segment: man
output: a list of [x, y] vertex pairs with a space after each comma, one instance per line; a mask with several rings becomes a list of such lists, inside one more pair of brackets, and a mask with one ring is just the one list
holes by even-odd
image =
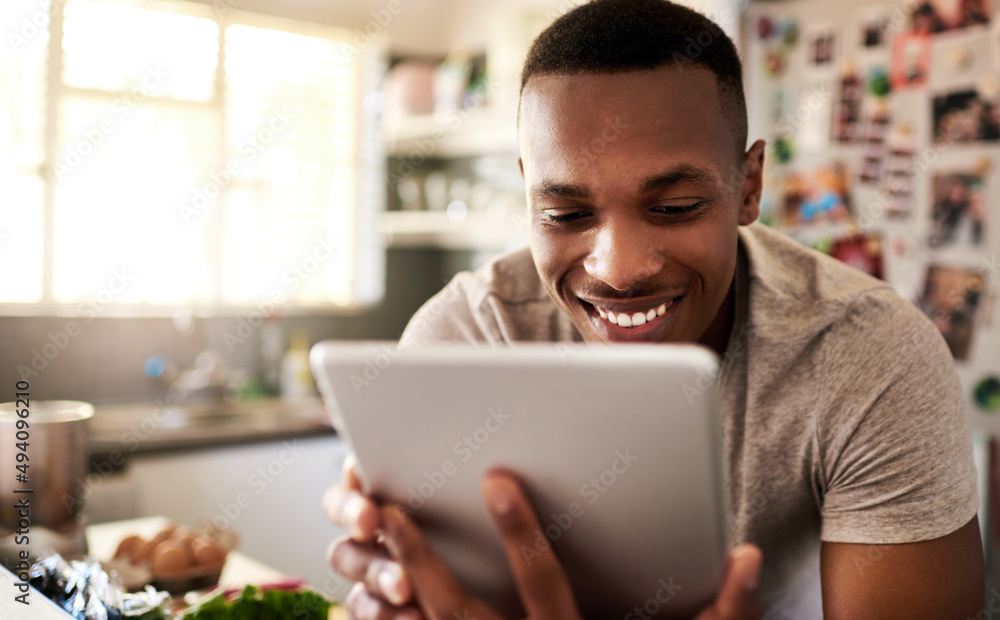
[[[499, 257], [475, 274], [459, 274], [434, 302], [437, 312], [419, 311], [402, 338], [409, 343], [451, 341], [503, 344], [518, 341], [700, 342], [724, 359], [720, 376], [730, 486], [732, 541], [736, 543], [720, 594], [698, 619], [758, 618], [758, 601], [768, 618], [974, 618], [984, 603], [983, 566], [976, 512], [975, 474], [964, 402], [947, 347], [926, 317], [886, 285], [757, 224], [765, 144], [759, 140], [746, 149], [747, 125], [740, 62], [732, 42], [704, 16], [662, 0], [596, 0], [564, 15], [537, 38], [524, 67], [518, 122], [521, 160], [531, 220], [531, 248]], [[351, 533], [331, 546], [331, 565], [357, 582], [348, 603], [356, 618], [498, 617], [460, 589], [404, 515], [362, 496], [350, 466], [343, 482], [330, 490], [323, 504], [328, 516]], [[515, 480], [499, 473], [484, 480], [483, 492], [505, 542], [522, 601], [531, 618], [579, 618], [572, 593], [554, 554], [528, 567], [516, 551], [540, 528]]]

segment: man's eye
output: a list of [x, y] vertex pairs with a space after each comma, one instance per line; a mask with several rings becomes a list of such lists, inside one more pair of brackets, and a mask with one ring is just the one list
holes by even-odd
[[689, 205], [664, 205], [653, 207], [652, 211], [658, 214], [669, 215], [673, 216], [691, 213], [699, 209], [704, 204], [703, 201]]
[[547, 212], [543, 212], [542, 214], [545, 221], [549, 223], [561, 224], [577, 222], [589, 215], [588, 212], [551, 213]]

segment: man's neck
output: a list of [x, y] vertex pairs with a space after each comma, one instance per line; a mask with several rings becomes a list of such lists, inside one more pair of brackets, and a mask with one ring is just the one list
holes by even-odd
[[721, 359], [727, 348], [735, 312], [735, 286], [731, 285], [717, 315], [700, 340], [699, 343], [713, 349]]

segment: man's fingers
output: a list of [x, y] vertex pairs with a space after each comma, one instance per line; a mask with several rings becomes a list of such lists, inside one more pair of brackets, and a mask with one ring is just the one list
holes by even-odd
[[397, 506], [383, 507], [384, 543], [394, 558], [401, 563], [406, 574], [412, 582], [413, 590], [425, 615], [432, 620], [464, 618], [473, 610], [481, 614], [484, 610], [481, 603], [469, 596], [455, 580], [447, 567], [433, 551], [417, 527]]
[[371, 544], [358, 543], [346, 536], [334, 541], [330, 546], [327, 553], [329, 565], [338, 573], [353, 581], [363, 582], [369, 592], [379, 595], [394, 605], [398, 606], [407, 604], [412, 598], [412, 590], [409, 581], [398, 563], [391, 560], [385, 552]]
[[324, 512], [329, 520], [335, 525], [345, 530], [356, 540], [362, 542], [373, 540], [380, 524], [378, 507], [374, 502], [356, 490], [351, 489], [339, 483], [327, 489], [322, 502]]
[[342, 468], [342, 483], [349, 489], [357, 491], [361, 491], [361, 483], [357, 473], [357, 459], [353, 452], [347, 454], [344, 460]]
[[345, 605], [352, 619], [361, 620], [425, 620], [423, 614], [416, 608], [411, 606], [405, 607], [396, 607], [377, 597], [366, 590], [363, 584], [357, 582], [350, 591], [345, 601]]
[[546, 537], [541, 535], [542, 529], [527, 498], [515, 480], [508, 474], [501, 472], [492, 472], [485, 477], [482, 484], [482, 492], [503, 539], [504, 548], [523, 604], [529, 617], [544, 618], [579, 617], [575, 601], [567, 578]]
[[696, 620], [756, 620], [762, 614], [762, 608], [758, 593], [762, 556], [760, 549], [753, 544], [741, 544], [731, 551], [723, 584], [714, 603], [698, 616]]

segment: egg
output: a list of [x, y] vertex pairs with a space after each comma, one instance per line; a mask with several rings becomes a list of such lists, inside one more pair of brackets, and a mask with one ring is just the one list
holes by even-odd
[[155, 540], [146, 541], [134, 548], [132, 553], [131, 560], [132, 564], [140, 564], [149, 562], [153, 551], [159, 543]]
[[135, 535], [129, 535], [122, 539], [117, 548], [114, 554], [113, 558], [128, 558], [130, 562], [135, 549], [145, 543], [144, 539]]
[[153, 551], [151, 557], [151, 566], [154, 576], [165, 577], [180, 575], [188, 571], [192, 567], [188, 552], [178, 541], [168, 540], [159, 543]]
[[192, 544], [194, 539], [193, 535], [188, 535], [179, 539], [172, 539], [177, 542], [186, 555], [190, 566], [197, 564], [194, 551]]
[[177, 528], [173, 525], [169, 525], [158, 533], [153, 539], [158, 543], [169, 539], [174, 536], [174, 534]]
[[215, 543], [200, 538], [196, 538], [191, 542], [196, 564], [199, 566], [221, 566], [224, 562], [226, 557], [226, 553], [222, 547]]

